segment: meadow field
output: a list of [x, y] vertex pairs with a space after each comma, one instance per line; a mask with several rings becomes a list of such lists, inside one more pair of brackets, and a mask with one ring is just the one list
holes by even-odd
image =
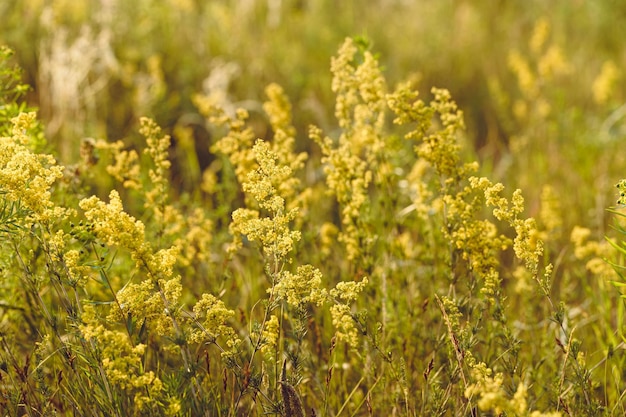
[[385, 0], [5, 0], [0, 3], [0, 395], [0, 416], [531, 416], [626, 416], [626, 340], [624, 336], [626, 269], [626, 47], [626, 3], [613, 1]]

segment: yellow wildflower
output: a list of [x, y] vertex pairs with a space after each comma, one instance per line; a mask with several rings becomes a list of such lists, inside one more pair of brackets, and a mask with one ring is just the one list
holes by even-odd
[[551, 45], [541, 57], [537, 66], [537, 71], [540, 76], [544, 78], [551, 79], [558, 75], [568, 74], [570, 68], [560, 48], [555, 45]]
[[592, 87], [593, 99], [598, 104], [606, 104], [608, 101], [614, 93], [615, 88], [617, 81], [621, 78], [621, 73], [616, 64], [612, 61], [605, 61], [602, 66], [601, 70], [597, 77], [593, 80]]
[[308, 135], [321, 147], [323, 155], [324, 170], [329, 191], [334, 194], [341, 207], [341, 215], [342, 229], [337, 239], [345, 245], [348, 259], [353, 260], [366, 253], [373, 238], [366, 237], [363, 225], [364, 219], [363, 214], [369, 205], [368, 187], [374, 179], [372, 172], [378, 171], [385, 149], [385, 143], [382, 132], [386, 106], [386, 85], [377, 61], [369, 51], [363, 51], [361, 60], [357, 59], [358, 48], [352, 39], [346, 39], [331, 62], [331, 71], [333, 75], [332, 90], [336, 94], [335, 115], [342, 130], [336, 146], [329, 137], [323, 138], [321, 130], [312, 126]]
[[146, 139], [147, 146], [144, 151], [151, 158], [153, 166], [149, 171], [150, 187], [145, 193], [146, 200], [143, 207], [153, 209], [159, 218], [163, 216], [162, 207], [167, 199], [169, 184], [168, 174], [171, 164], [168, 158], [168, 152], [170, 145], [170, 137], [163, 134], [161, 128], [151, 119], [145, 117], [140, 119], [141, 125], [140, 132]]
[[22, 113], [12, 120], [13, 125], [12, 136], [0, 138], [0, 190], [3, 194], [3, 198], [11, 202], [19, 202], [23, 208], [31, 212], [26, 219], [27, 222], [41, 222], [45, 223], [70, 213], [68, 210], [57, 208], [51, 200], [51, 188], [54, 183], [63, 176], [63, 167], [56, 165], [55, 159], [50, 155], [32, 153], [28, 145], [30, 141], [29, 131], [36, 121], [34, 113]]
[[[320, 305], [326, 301], [327, 293], [325, 289], [321, 288], [322, 280], [322, 273], [316, 268], [310, 265], [298, 266], [296, 274], [286, 271], [280, 271], [277, 282], [273, 289], [279, 298], [285, 299], [290, 304], [296, 307], [306, 303], [313, 303]], [[268, 292], [273, 291], [268, 288]]]
[[275, 262], [282, 261], [292, 249], [295, 243], [302, 237], [299, 231], [290, 230], [289, 224], [296, 216], [299, 209], [295, 208], [285, 212], [285, 200], [280, 194], [280, 189], [279, 185], [291, 177], [291, 171], [289, 167], [278, 164], [277, 156], [264, 141], [259, 139], [252, 150], [259, 164], [258, 168], [248, 173], [246, 182], [242, 185], [244, 190], [255, 198], [260, 207], [270, 212], [271, 217], [260, 217], [260, 213], [256, 210], [246, 209], [238, 209], [232, 214], [233, 221], [229, 227], [234, 240], [231, 250], [238, 248], [241, 243], [241, 235], [247, 236], [250, 241], [257, 241], [261, 243], [264, 253]]
[[146, 320], [156, 334], [162, 335], [173, 336], [175, 333], [172, 320], [172, 316], [177, 313], [177, 309], [176, 304], [182, 292], [182, 288], [180, 284], [180, 276], [167, 281], [160, 281], [163, 288], [163, 293], [159, 292], [159, 287], [149, 280], [145, 280], [139, 284], [130, 283], [117, 293], [117, 300], [122, 310], [112, 308], [110, 313], [108, 319], [112, 321], [117, 320], [125, 320], [127, 316], [134, 317], [140, 317]]
[[532, 36], [529, 42], [530, 49], [533, 54], [538, 55], [541, 51], [547, 40], [550, 33], [550, 23], [546, 17], [542, 17], [536, 21], [533, 31]]
[[616, 273], [612, 266], [604, 260], [610, 256], [611, 248], [609, 244], [605, 241], [599, 242], [594, 240], [590, 240], [591, 234], [591, 229], [575, 226], [572, 231], [570, 236], [570, 240], [574, 245], [574, 256], [578, 259], [587, 261], [585, 266], [587, 270], [596, 275], [607, 277], [614, 277]]
[[[85, 339], [93, 341], [99, 347], [102, 367], [110, 383], [129, 393], [137, 395], [150, 391], [152, 398], [149, 402], [157, 401], [163, 389], [163, 383], [156, 377], [152, 371], [143, 372], [143, 358], [146, 348], [144, 344], [133, 345], [125, 332], [108, 330], [102, 325], [89, 321], [79, 327]], [[139, 410], [149, 406], [148, 402], [138, 405]]]
[[562, 218], [560, 201], [558, 197], [551, 186], [546, 185], [542, 188], [541, 197], [541, 208], [539, 217], [544, 229], [541, 234], [541, 237], [545, 239], [554, 236], [558, 233], [562, 226], [563, 221]]
[[262, 335], [263, 342], [261, 346], [261, 351], [269, 357], [274, 357], [275, 351], [279, 337], [280, 333], [280, 326], [279, 321], [277, 316], [271, 315], [269, 319], [266, 321], [265, 326], [263, 330]]
[[226, 342], [229, 347], [235, 347], [238, 343], [238, 339], [233, 329], [226, 324], [234, 315], [234, 311], [230, 310], [226, 308], [224, 302], [218, 299], [214, 295], [204, 293], [199, 301], [193, 306], [194, 318], [194, 322], [197, 328], [192, 330], [188, 336], [189, 341], [193, 343], [200, 343], [204, 341], [214, 342], [218, 337], [223, 336], [226, 338]]
[[249, 116], [247, 111], [243, 109], [237, 109], [234, 119], [225, 114], [224, 110], [211, 98], [196, 96], [194, 101], [200, 112], [213, 124], [217, 126], [226, 126], [229, 132], [214, 144], [211, 150], [215, 152], [220, 152], [227, 156], [235, 168], [235, 172], [238, 179], [241, 183], [245, 182], [247, 174], [254, 168], [254, 157], [251, 149], [254, 141], [254, 133], [251, 128], [246, 126], [246, 121]]
[[511, 70], [517, 77], [519, 87], [524, 97], [528, 99], [533, 99], [537, 97], [539, 90], [538, 82], [535, 75], [531, 69], [530, 65], [526, 59], [522, 55], [519, 51], [514, 50], [509, 53], [508, 60], [508, 65]]
[[124, 150], [124, 145], [122, 141], [118, 141], [111, 143], [102, 140], [98, 140], [93, 145], [95, 149], [108, 151], [112, 155], [114, 162], [106, 167], [107, 173], [120, 182], [125, 188], [136, 189], [140, 189], [141, 187], [139, 156], [135, 150]]
[[145, 227], [143, 223], [123, 211], [123, 207], [119, 192], [112, 190], [109, 196], [110, 201], [108, 205], [94, 196], [81, 200], [79, 204], [80, 208], [85, 211], [85, 216], [93, 225], [93, 231], [97, 237], [101, 239], [108, 245], [116, 245], [129, 249], [134, 259], [138, 262], [147, 256], [150, 250], [150, 244], [145, 241]]
[[320, 228], [320, 251], [325, 257], [330, 255], [338, 233], [339, 229], [333, 223], [325, 222]]
[[82, 286], [86, 284], [88, 278], [92, 271], [91, 267], [85, 265], [81, 265], [80, 258], [81, 256], [79, 250], [68, 250], [63, 256], [63, 260], [67, 269], [68, 279], [73, 285]]
[[357, 299], [359, 294], [363, 291], [368, 282], [367, 276], [360, 282], [339, 282], [336, 287], [330, 290], [328, 294], [340, 301], [330, 307], [333, 326], [337, 329], [336, 334], [337, 338], [346, 342], [350, 347], [355, 348], [358, 346], [358, 331], [355, 325], [355, 320], [350, 306], [348, 303]]
[[[302, 169], [304, 163], [308, 156], [305, 152], [298, 154], [294, 154], [295, 142], [295, 130], [292, 124], [291, 109], [291, 105], [282, 88], [276, 84], [270, 84], [265, 91], [270, 100], [264, 103], [263, 107], [270, 119], [270, 123], [274, 132], [271, 150], [275, 156], [278, 164], [287, 167], [293, 172]], [[299, 188], [300, 182], [296, 177], [288, 176], [278, 184], [278, 188], [282, 196], [287, 199], [293, 196]]]
[[[492, 376], [493, 371], [482, 362], [474, 365], [471, 372], [473, 382], [465, 389], [465, 397], [471, 400], [476, 398], [478, 408], [483, 411], [492, 411], [497, 415], [505, 414], [513, 416], [525, 416], [528, 412], [528, 403], [527, 399], [528, 391], [528, 387], [522, 382], [519, 383], [517, 389], [511, 398], [507, 393], [503, 387], [504, 377], [500, 372]], [[560, 412], [544, 413], [534, 411], [530, 415], [534, 417], [560, 416]]]

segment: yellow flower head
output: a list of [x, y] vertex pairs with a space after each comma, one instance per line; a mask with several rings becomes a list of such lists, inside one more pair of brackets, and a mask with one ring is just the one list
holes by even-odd
[[619, 80], [621, 76], [621, 72], [617, 66], [613, 61], [605, 61], [603, 64], [600, 72], [594, 80], [592, 84], [592, 92], [594, 100], [597, 104], [603, 104], [607, 103], [616, 90], [616, 84]]
[[280, 333], [280, 326], [279, 321], [277, 316], [271, 315], [269, 319], [266, 321], [265, 326], [263, 330], [262, 335], [263, 342], [261, 347], [261, 351], [270, 357], [273, 357], [275, 352]]
[[108, 245], [115, 245], [124, 247], [130, 250], [133, 257], [137, 261], [146, 256], [150, 249], [150, 244], [145, 241], [145, 227], [143, 223], [123, 211], [122, 201], [118, 192], [112, 189], [109, 196], [110, 202], [105, 203], [94, 196], [81, 200], [79, 204], [80, 208], [85, 211], [85, 216], [93, 225], [93, 230], [96, 236]]
[[51, 200], [51, 188], [54, 183], [63, 176], [63, 167], [57, 165], [53, 156], [34, 153], [28, 146], [30, 140], [29, 131], [37, 119], [35, 113], [22, 113], [12, 120], [13, 125], [12, 136], [0, 138], [0, 191], [9, 202], [19, 202], [23, 207], [31, 212], [26, 221], [45, 222], [52, 220], [57, 216], [69, 213], [68, 209], [59, 211]]
[[238, 340], [234, 331], [227, 323], [234, 315], [234, 311], [227, 309], [223, 301], [210, 294], [205, 293], [198, 302], [194, 305], [193, 310], [195, 317], [194, 321], [197, 327], [190, 333], [189, 338], [190, 342], [195, 343], [200, 343], [204, 341], [212, 341], [221, 336], [226, 337], [227, 346], [237, 346]]

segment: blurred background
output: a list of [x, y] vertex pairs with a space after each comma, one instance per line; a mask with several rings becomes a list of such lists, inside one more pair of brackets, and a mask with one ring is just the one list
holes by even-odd
[[[217, 97], [226, 109], [244, 107], [250, 111], [255, 130], [261, 138], [269, 132], [262, 112], [263, 90], [271, 81], [281, 84], [292, 101], [299, 149], [319, 152], [307, 137], [307, 125], [314, 123], [330, 133], [336, 128], [333, 112], [334, 98], [330, 88], [330, 59], [346, 36], [357, 37], [378, 55], [390, 85], [411, 78], [426, 99], [432, 86], [448, 88], [466, 116], [468, 158], [476, 158], [482, 163], [482, 173], [512, 189], [522, 187], [532, 213], [547, 185], [563, 209], [562, 239], [566, 239], [574, 224], [583, 224], [602, 237], [607, 223], [606, 209], [616, 202], [614, 183], [624, 176], [625, 105], [624, 66], [626, 58], [626, 2], [608, 0], [598, 1], [413, 0], [236, 0], [5, 0], [0, 3], [0, 42], [15, 50], [15, 60], [24, 70], [24, 80], [33, 87], [27, 97], [29, 104], [38, 107], [48, 140], [64, 165], [77, 160], [82, 139], [89, 137], [135, 143], [139, 116], [152, 116], [173, 138], [175, 143], [194, 147], [198, 165], [205, 168], [210, 160], [211, 133], [191, 100], [196, 93]], [[188, 157], [173, 151], [174, 164], [188, 164]]]

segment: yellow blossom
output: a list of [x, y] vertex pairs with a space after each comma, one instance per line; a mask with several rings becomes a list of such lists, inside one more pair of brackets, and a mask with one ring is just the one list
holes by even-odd
[[[477, 363], [472, 368], [471, 374], [473, 382], [465, 389], [465, 397], [471, 400], [475, 399], [479, 409], [483, 411], [492, 411], [497, 415], [505, 414], [513, 416], [522, 416], [527, 415], [528, 409], [527, 396], [528, 387], [522, 382], [519, 383], [516, 391], [511, 398], [506, 392], [503, 386], [504, 381], [504, 377], [500, 372], [492, 376], [494, 372], [483, 363]], [[532, 415], [542, 415], [537, 412], [533, 412]]]
[[82, 286], [86, 283], [90, 275], [92, 270], [89, 266], [85, 265], [81, 265], [80, 257], [81, 257], [79, 250], [68, 250], [63, 256], [63, 260], [67, 269], [68, 277], [71, 283], [75, 285]]
[[112, 190], [109, 196], [110, 202], [107, 204], [100, 200], [95, 196], [80, 200], [79, 207], [85, 211], [85, 216], [93, 225], [93, 230], [97, 237], [101, 239], [108, 245], [116, 245], [129, 249], [134, 259], [138, 262], [142, 259], [147, 256], [150, 250], [150, 244], [145, 241], [145, 227], [143, 223], [123, 211], [123, 206], [118, 191]]
[[187, 216], [183, 219], [183, 223], [186, 226], [183, 239], [176, 239], [175, 245], [180, 248], [182, 257], [179, 259], [183, 265], [188, 265], [195, 260], [204, 261], [208, 261], [211, 254], [210, 249], [210, 243], [212, 239], [213, 226], [213, 222], [207, 218], [204, 210], [200, 208], [196, 208]]
[[193, 306], [194, 322], [197, 328], [191, 331], [188, 337], [190, 342], [195, 343], [200, 343], [204, 341], [214, 342], [217, 338], [222, 336], [226, 338], [227, 345], [233, 347], [237, 345], [238, 340], [233, 329], [226, 324], [234, 315], [234, 311], [227, 309], [223, 301], [210, 294], [204, 293], [199, 301]]
[[338, 339], [346, 342], [350, 347], [355, 348], [358, 346], [358, 331], [355, 324], [355, 320], [349, 302], [356, 300], [359, 293], [363, 291], [368, 282], [367, 276], [360, 282], [339, 282], [334, 288], [329, 291], [330, 295], [340, 301], [330, 307], [330, 311], [333, 325], [336, 329], [336, 335]]
[[529, 45], [532, 53], [536, 55], [539, 54], [546, 42], [550, 33], [550, 24], [547, 18], [543, 17], [536, 21], [533, 31], [532, 36], [529, 42]]
[[320, 242], [321, 246], [320, 249], [321, 253], [325, 256], [329, 256], [332, 251], [332, 247], [334, 243], [339, 230], [333, 223], [325, 222], [320, 228]]
[[531, 69], [530, 65], [526, 59], [522, 55], [519, 51], [514, 50], [509, 53], [508, 60], [508, 65], [511, 70], [517, 77], [519, 87], [524, 97], [529, 99], [533, 99], [538, 95], [539, 89], [537, 80], [535, 75]]
[[218, 181], [215, 172], [208, 168], [202, 173], [202, 181], [200, 187], [201, 190], [208, 194], [212, 194], [215, 192]]
[[278, 160], [278, 156], [265, 141], [257, 140], [252, 150], [259, 167], [249, 172], [243, 186], [243, 190], [251, 194], [256, 200], [261, 208], [268, 210], [272, 213], [276, 213], [284, 209], [286, 196], [280, 192], [283, 188], [283, 184], [288, 183], [292, 176], [292, 170], [287, 166], [281, 164]]
[[55, 159], [50, 155], [33, 153], [28, 146], [30, 141], [29, 130], [36, 120], [34, 113], [22, 113], [12, 120], [13, 125], [12, 136], [0, 138], [0, 190], [7, 201], [19, 203], [22, 207], [30, 212], [26, 219], [27, 222], [41, 222], [46, 223], [57, 219], [57, 216], [63, 216], [69, 214], [69, 210], [57, 208], [51, 200], [51, 188], [56, 181], [62, 177], [63, 167], [56, 165]]
[[280, 192], [280, 184], [286, 181], [291, 175], [290, 167], [278, 164], [277, 156], [264, 141], [258, 140], [253, 149], [254, 154], [259, 165], [258, 168], [248, 173], [246, 181], [243, 185], [243, 189], [255, 199], [260, 207], [270, 212], [270, 217], [260, 217], [259, 211], [244, 208], [235, 210], [232, 216], [233, 220], [229, 228], [234, 238], [232, 249], [238, 248], [241, 244], [241, 235], [245, 235], [251, 241], [256, 241], [260, 242], [264, 252], [275, 262], [283, 260], [292, 249], [295, 243], [301, 239], [300, 231], [290, 229], [289, 224], [296, 216], [298, 212], [297, 207], [285, 212], [285, 200]]
[[594, 101], [598, 104], [606, 104], [608, 101], [614, 93], [617, 81], [621, 78], [621, 73], [616, 64], [612, 61], [605, 61], [603, 64], [600, 72], [594, 80], [592, 84], [592, 92]]
[[271, 315], [269, 319], [266, 321], [265, 326], [263, 330], [262, 335], [263, 342], [260, 350], [270, 357], [274, 357], [275, 351], [279, 337], [280, 333], [280, 327], [279, 321], [277, 316]]
[[337, 283], [336, 287], [330, 290], [330, 296], [346, 301], [353, 301], [357, 299], [359, 293], [363, 291], [365, 287], [368, 283], [367, 277], [365, 277], [359, 282], [353, 282], [355, 281], [346, 282], [346, 281]]
[[[270, 84], [265, 91], [269, 100], [263, 104], [263, 108], [269, 117], [271, 126], [274, 132], [274, 135], [271, 146], [271, 151], [275, 155], [278, 165], [288, 167], [291, 173], [301, 170], [308, 155], [304, 152], [298, 154], [294, 153], [295, 143], [295, 129], [292, 125], [291, 109], [291, 105], [282, 88], [276, 84]], [[299, 187], [300, 183], [299, 179], [288, 174], [278, 185], [279, 192], [284, 198], [288, 199], [295, 195]], [[260, 157], [256, 155], [257, 160]]]
[[539, 217], [544, 229], [542, 232], [542, 238], [546, 239], [555, 235], [560, 229], [563, 223], [561, 209], [560, 201], [558, 197], [551, 186], [546, 185], [542, 188], [541, 199], [541, 208]]
[[[138, 395], [147, 391], [151, 393], [152, 398], [151, 402], [160, 396], [163, 386], [162, 382], [156, 377], [152, 371], [143, 372], [143, 356], [146, 350], [146, 345], [142, 344], [133, 345], [129, 339], [128, 334], [120, 331], [108, 330], [102, 325], [86, 320], [79, 328], [85, 339], [95, 342], [99, 349], [102, 367], [106, 375], [108, 382], [131, 394]], [[138, 405], [139, 410], [145, 407], [148, 403]]]
[[226, 126], [229, 132], [214, 144], [211, 150], [215, 152], [220, 152], [227, 156], [235, 168], [236, 175], [240, 183], [245, 182], [247, 174], [253, 169], [255, 164], [253, 154], [251, 149], [254, 141], [254, 134], [251, 128], [246, 126], [246, 121], [249, 116], [247, 111], [243, 109], [238, 109], [234, 118], [229, 117], [224, 111], [215, 101], [209, 97], [196, 96], [194, 101], [200, 112], [213, 124], [219, 127]]
[[611, 278], [615, 276], [615, 271], [609, 263], [604, 260], [610, 256], [611, 246], [605, 241], [599, 242], [594, 240], [590, 240], [591, 234], [591, 230], [580, 226], [575, 226], [572, 231], [570, 236], [570, 240], [574, 245], [574, 255], [577, 259], [586, 260], [586, 269], [592, 273], [597, 275]]
[[140, 317], [146, 320], [156, 334], [171, 336], [175, 334], [176, 329], [173, 327], [172, 316], [177, 314], [177, 303], [182, 292], [182, 288], [180, 282], [180, 277], [176, 277], [167, 281], [161, 281], [160, 285], [164, 292], [159, 291], [159, 287], [149, 280], [145, 280], [139, 284], [130, 283], [117, 293], [117, 300], [122, 310], [112, 308], [108, 318], [111, 320], [122, 320], [128, 317]]
[[540, 76], [549, 79], [553, 78], [558, 75], [568, 74], [570, 68], [560, 48], [555, 45], [551, 45], [541, 57], [537, 66], [537, 71]]
[[169, 135], [164, 135], [160, 127], [151, 119], [143, 117], [140, 121], [141, 123], [140, 132], [146, 139], [147, 146], [144, 151], [151, 158], [153, 167], [149, 170], [150, 187], [145, 190], [145, 198], [144, 207], [154, 210], [158, 217], [162, 217], [162, 207], [167, 200], [168, 196], [169, 182], [168, 174], [171, 164], [168, 158], [168, 152], [170, 145], [170, 139]]
[[292, 136], [295, 134], [295, 130], [291, 124], [292, 123], [291, 110], [291, 105], [282, 88], [277, 84], [270, 84], [265, 88], [265, 92], [269, 99], [270, 100], [263, 104], [263, 108], [270, 119], [270, 123], [274, 131], [283, 130], [285, 134]]
[[126, 188], [135, 189], [140, 189], [141, 187], [139, 156], [135, 150], [124, 150], [124, 145], [122, 141], [110, 143], [102, 140], [98, 140], [94, 144], [95, 149], [111, 152], [114, 162], [106, 167], [106, 171]]
[[513, 271], [512, 275], [515, 279], [515, 285], [514, 289], [516, 294], [528, 294], [532, 289], [531, 283], [532, 277], [531, 273], [527, 269], [520, 265]]
[[336, 198], [341, 207], [341, 218], [342, 228], [337, 239], [344, 244], [348, 259], [353, 260], [367, 253], [372, 240], [365, 236], [364, 214], [369, 206], [368, 188], [371, 182], [377, 179], [371, 174], [378, 171], [385, 151], [385, 143], [382, 132], [386, 105], [386, 84], [377, 61], [370, 52], [364, 51], [357, 57], [358, 49], [353, 40], [348, 38], [344, 42], [331, 62], [331, 71], [333, 75], [332, 90], [336, 94], [335, 114], [342, 131], [336, 144], [328, 137], [323, 138], [321, 130], [315, 127], [310, 128], [309, 136], [322, 148], [324, 168], [328, 189]]
[[[322, 281], [322, 273], [317, 269], [309, 265], [298, 266], [296, 274], [286, 271], [282, 271], [279, 275], [278, 281], [274, 287], [277, 297], [286, 299], [288, 303], [296, 307], [309, 302], [319, 305], [323, 304], [326, 300], [327, 296], [326, 290], [321, 287]], [[268, 292], [273, 291], [268, 288]]]
[[532, 271], [536, 272], [539, 263], [539, 259], [543, 254], [543, 243], [539, 238], [539, 233], [537, 229], [535, 218], [528, 218], [524, 219], [517, 217], [523, 210], [523, 198], [519, 190], [515, 191], [510, 203], [506, 198], [499, 196], [504, 188], [502, 184], [492, 184], [487, 178], [477, 178], [473, 177], [469, 179], [473, 188], [483, 190], [487, 204], [494, 207], [493, 213], [496, 218], [507, 222], [515, 229], [516, 235], [513, 243], [513, 247], [516, 255], [519, 259], [525, 262], [526, 267]]

